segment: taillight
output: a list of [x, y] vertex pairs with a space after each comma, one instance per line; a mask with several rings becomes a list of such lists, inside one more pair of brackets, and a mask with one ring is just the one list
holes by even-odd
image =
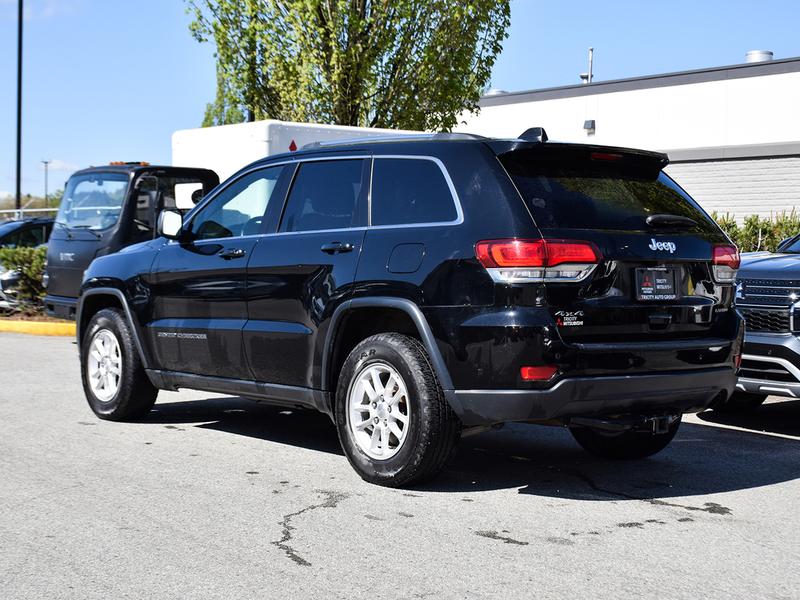
[[561, 281], [578, 282], [588, 277], [600, 261], [601, 256], [598, 249], [591, 242], [559, 239], [538, 240], [502, 239], [480, 241], [475, 245], [476, 256], [495, 281], [505, 283], [544, 281]]
[[714, 245], [712, 252], [712, 268], [715, 281], [719, 283], [731, 283], [735, 280], [736, 273], [740, 265], [740, 257], [737, 246], [729, 245]]

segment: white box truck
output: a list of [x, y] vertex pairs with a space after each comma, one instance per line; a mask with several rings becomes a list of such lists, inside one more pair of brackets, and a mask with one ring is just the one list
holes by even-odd
[[272, 155], [296, 150], [310, 143], [354, 138], [377, 137], [420, 132], [410, 131], [290, 122], [275, 120], [265, 120], [238, 124], [175, 131], [172, 137], [172, 166], [180, 166], [211, 169], [219, 175], [221, 182], [241, 168], [254, 161]]

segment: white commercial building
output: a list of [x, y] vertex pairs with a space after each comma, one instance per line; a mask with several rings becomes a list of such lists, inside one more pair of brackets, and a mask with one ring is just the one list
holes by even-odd
[[498, 137], [515, 137], [529, 127], [543, 126], [552, 140], [583, 142], [665, 151], [672, 161], [667, 170], [706, 210], [741, 217], [755, 213], [763, 216], [800, 209], [800, 62], [799, 58], [760, 62], [538, 90], [487, 95], [480, 102], [480, 113], [461, 115], [463, 123], [455, 130]]

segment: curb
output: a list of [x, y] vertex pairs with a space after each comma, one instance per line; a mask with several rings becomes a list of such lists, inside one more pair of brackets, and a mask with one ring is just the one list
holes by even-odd
[[21, 333], [26, 334], [48, 336], [76, 336], [76, 323], [67, 322], [16, 321], [0, 319], [0, 332]]

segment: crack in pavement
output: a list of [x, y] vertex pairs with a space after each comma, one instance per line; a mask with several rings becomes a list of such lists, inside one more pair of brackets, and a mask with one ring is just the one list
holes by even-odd
[[499, 535], [498, 531], [494, 530], [489, 530], [485, 531], [475, 531], [476, 535], [490, 539], [501, 541], [507, 544], [519, 545], [524, 546], [529, 545], [529, 542], [517, 540], [507, 536], [503, 536]]
[[638, 496], [622, 492], [607, 489], [600, 486], [596, 483], [588, 476], [578, 470], [570, 469], [561, 469], [562, 472], [577, 478], [584, 482], [593, 490], [602, 494], [633, 500], [641, 501], [656, 506], [661, 506], [674, 508], [678, 508], [689, 511], [696, 511], [722, 515], [728, 515], [732, 514], [731, 509], [714, 502], [707, 502], [701, 507], [668, 502], [663, 500]]
[[339, 503], [348, 497], [347, 494], [332, 491], [320, 490], [315, 490], [316, 492], [325, 496], [325, 500], [321, 503], [308, 506], [298, 511], [284, 515], [282, 520], [278, 523], [282, 526], [282, 535], [281, 540], [270, 542], [283, 551], [295, 563], [302, 566], [311, 566], [311, 563], [298, 554], [297, 552], [290, 544], [294, 536], [293, 532], [296, 531], [296, 527], [292, 526], [291, 523], [294, 518], [308, 512], [321, 508], [336, 508]]

